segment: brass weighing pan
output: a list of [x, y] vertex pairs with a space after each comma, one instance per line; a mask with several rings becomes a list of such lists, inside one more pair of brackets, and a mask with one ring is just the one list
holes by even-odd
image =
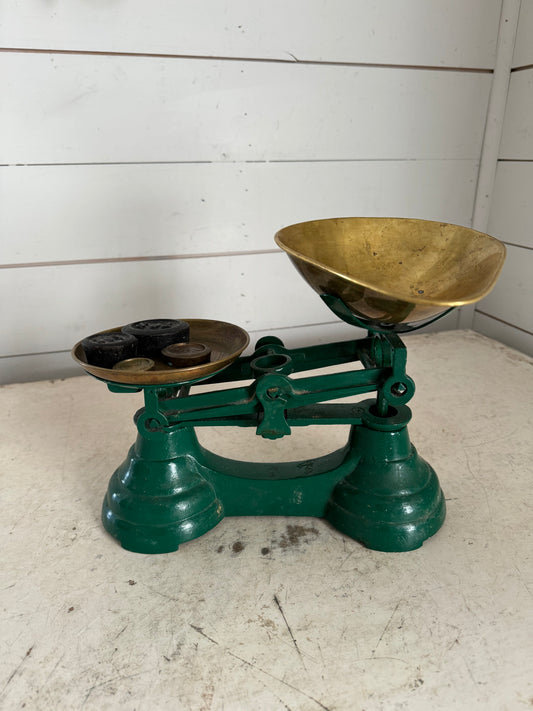
[[[195, 366], [179, 368], [167, 365], [163, 360], [155, 360], [154, 368], [147, 371], [117, 370], [99, 367], [88, 363], [80, 341], [72, 348], [72, 357], [86, 372], [102, 380], [122, 384], [143, 386], [187, 383], [205, 379], [221, 371], [237, 359], [249, 343], [249, 337], [246, 331], [235, 325], [222, 321], [202, 319], [183, 319], [190, 325], [190, 341], [203, 343], [211, 349], [210, 361]], [[118, 332], [122, 327], [118, 327], [101, 332]]]
[[296, 224], [282, 229], [275, 236], [276, 243], [287, 253], [298, 271], [314, 290], [323, 296], [339, 298], [352, 314], [379, 328], [402, 324], [397, 330], [410, 330], [413, 325], [442, 315], [451, 308], [473, 303], [487, 295], [494, 285], [505, 260], [505, 246], [497, 239], [472, 229], [447, 223], [405, 218], [374, 218], [355, 217], [318, 220]]

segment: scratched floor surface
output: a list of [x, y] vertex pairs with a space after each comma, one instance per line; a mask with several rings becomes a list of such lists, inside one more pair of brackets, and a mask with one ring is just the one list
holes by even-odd
[[[131, 418], [140, 403], [137, 395], [114, 395], [90, 377], [7, 386], [0, 390], [1, 444], [0, 709], [160, 711], [264, 711], [515, 710], [533, 708], [533, 578], [532, 435], [533, 371], [530, 359], [470, 331], [408, 337], [408, 370], [417, 384], [410, 434], [420, 453], [436, 468], [447, 499], [448, 513], [444, 527], [419, 550], [398, 555], [370, 551], [338, 533], [321, 520], [294, 518], [227, 519], [205, 536], [168, 555], [150, 556], [125, 552], [102, 530], [99, 519], [101, 500], [111, 473], [124, 457], [135, 433]], [[242, 458], [305, 458], [340, 446], [346, 435], [341, 428], [304, 428], [280, 442], [264, 442], [247, 430], [203, 431], [202, 440], [221, 453]]]

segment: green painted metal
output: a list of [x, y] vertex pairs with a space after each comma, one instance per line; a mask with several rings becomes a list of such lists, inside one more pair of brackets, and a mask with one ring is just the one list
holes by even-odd
[[[180, 544], [203, 535], [227, 516], [260, 515], [313, 516], [327, 519], [334, 527], [370, 548], [387, 551], [407, 551], [418, 547], [441, 526], [445, 515], [444, 499], [434, 470], [420, 457], [410, 442], [406, 426], [412, 414], [406, 404], [414, 394], [414, 382], [405, 374], [406, 350], [397, 334], [370, 334], [366, 339], [288, 350], [277, 337], [261, 338], [251, 356], [241, 357], [209, 382], [253, 381], [249, 384], [200, 394], [190, 394], [190, 385], [131, 388], [108, 383], [113, 393], [144, 389], [145, 407], [136, 414], [137, 441], [111, 479], [103, 505], [102, 518], [105, 527], [126, 549], [144, 553], [159, 553], [177, 550]], [[194, 430], [205, 425], [255, 427], [257, 435], [270, 439], [289, 435], [293, 426], [344, 424], [352, 426], [346, 446], [323, 457], [285, 463], [245, 462], [221, 457], [200, 446]], [[293, 373], [353, 361], [362, 363], [363, 369], [291, 379]], [[336, 403], [330, 401], [375, 391], [377, 397], [354, 403]]]
[[410, 416], [407, 406], [400, 407], [398, 417], [382, 418], [377, 415], [377, 407], [371, 407], [365, 413], [362, 426], [355, 430], [353, 446], [360, 456], [357, 466], [334, 487], [325, 516], [337, 529], [372, 549], [391, 552], [409, 551], [420, 547], [426, 539], [438, 531], [445, 518], [445, 500], [436, 475], [432, 467], [420, 457], [410, 441], [406, 424]]

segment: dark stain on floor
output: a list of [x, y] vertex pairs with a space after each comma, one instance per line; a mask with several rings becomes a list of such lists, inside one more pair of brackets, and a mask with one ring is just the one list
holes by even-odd
[[281, 534], [278, 540], [273, 542], [281, 549], [285, 549], [293, 547], [297, 547], [302, 543], [308, 543], [312, 539], [316, 538], [319, 534], [318, 529], [314, 526], [306, 526], [298, 524], [288, 524], [286, 528], [286, 532]]
[[[319, 529], [312, 525], [292, 524], [288, 524], [284, 531], [274, 532], [273, 537], [269, 545], [262, 546], [259, 553], [264, 557], [270, 556], [277, 549], [285, 550], [299, 547], [303, 544], [310, 543], [319, 536]], [[229, 546], [221, 544], [216, 549], [216, 553], [221, 553], [229, 548], [233, 556], [237, 556], [245, 549], [246, 545], [242, 540], [238, 540]]]

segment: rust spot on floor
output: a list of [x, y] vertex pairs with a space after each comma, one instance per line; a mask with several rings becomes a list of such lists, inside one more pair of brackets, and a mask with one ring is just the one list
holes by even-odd
[[232, 551], [237, 554], [238, 554], [243, 551], [245, 547], [243, 543], [239, 541], [236, 541], [232, 546]]

